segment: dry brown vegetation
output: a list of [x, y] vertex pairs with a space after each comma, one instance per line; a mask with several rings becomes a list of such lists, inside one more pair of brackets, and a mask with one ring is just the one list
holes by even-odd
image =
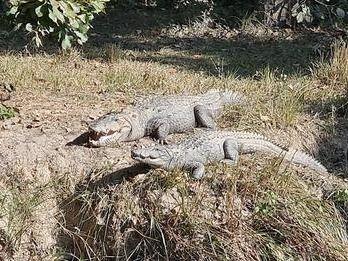
[[[10, 100], [5, 102], [6, 107], [18, 111], [14, 117], [0, 121], [0, 254], [6, 260], [215, 260], [347, 260], [348, 252], [347, 221], [348, 199], [347, 170], [347, 125], [346, 103], [348, 56], [347, 45], [324, 33], [279, 31], [245, 23], [242, 29], [231, 30], [219, 26], [211, 28], [202, 21], [183, 26], [173, 26], [145, 31], [137, 27], [143, 22], [129, 18], [133, 33], [124, 32], [119, 42], [109, 43], [109, 38], [99, 31], [105, 24], [96, 25], [95, 36], [85, 50], [74, 50], [68, 53], [31, 53], [2, 51], [0, 57], [0, 82], [12, 84], [17, 88]], [[323, 175], [261, 155], [243, 156], [237, 167], [231, 167], [220, 164], [209, 166], [207, 176], [201, 181], [193, 181], [181, 171], [147, 170], [144, 166], [134, 166], [128, 154], [134, 143], [124, 144], [120, 147], [96, 149], [64, 145], [86, 130], [85, 122], [110, 110], [119, 110], [128, 105], [139, 95], [178, 93], [199, 93], [212, 88], [225, 88], [240, 91], [248, 97], [248, 105], [244, 107], [228, 107], [218, 123], [224, 128], [259, 132], [285, 145], [301, 149], [317, 157], [332, 173]], [[117, 19], [109, 16], [107, 24], [117, 24]], [[98, 39], [106, 44], [94, 46]], [[145, 138], [142, 143], [151, 142]]]

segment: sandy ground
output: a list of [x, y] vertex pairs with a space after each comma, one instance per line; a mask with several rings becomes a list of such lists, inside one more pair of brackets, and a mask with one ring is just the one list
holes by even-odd
[[[86, 131], [86, 122], [107, 112], [112, 106], [118, 102], [117, 97], [110, 97], [104, 102], [76, 102], [74, 95], [67, 96], [58, 94], [46, 93], [37, 94], [28, 92], [20, 92], [12, 96], [11, 100], [7, 101], [5, 105], [15, 107], [18, 111], [16, 117], [0, 122], [0, 183], [5, 187], [4, 183], [14, 175], [19, 179], [19, 183], [28, 182], [34, 187], [46, 184], [60, 177], [64, 174], [73, 175], [72, 180], [81, 180], [88, 172], [108, 166], [112, 172], [129, 166], [133, 164], [129, 154], [132, 142], [121, 147], [107, 148], [91, 148], [76, 145], [68, 146], [66, 145]], [[33, 214], [30, 230], [22, 238], [21, 246], [34, 244], [44, 259], [48, 252], [56, 244], [55, 232], [57, 225], [55, 218], [57, 211], [57, 203], [55, 199], [46, 201], [37, 208]], [[30, 247], [27, 247], [26, 253], [20, 251], [15, 253], [15, 258], [22, 258], [28, 255]], [[6, 222], [1, 225], [6, 226]]]

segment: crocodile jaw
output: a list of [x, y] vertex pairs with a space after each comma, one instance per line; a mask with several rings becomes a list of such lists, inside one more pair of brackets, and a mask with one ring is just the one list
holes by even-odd
[[132, 127], [130, 122], [124, 116], [117, 113], [111, 112], [93, 121], [88, 124], [89, 132], [89, 145], [96, 147], [106, 146], [119, 141], [128, 141], [132, 131]]
[[100, 147], [104, 146], [121, 141], [127, 141], [127, 139], [131, 132], [131, 128], [125, 127], [118, 131], [113, 131], [109, 130], [107, 133], [103, 132], [99, 132], [94, 130], [90, 128], [89, 142], [89, 146], [90, 145], [94, 147]]
[[119, 133], [114, 132], [110, 132], [106, 134], [105, 133], [97, 132], [92, 130], [90, 131], [89, 140], [89, 144], [94, 147], [97, 147], [106, 146], [107, 144], [119, 141], [120, 137]]

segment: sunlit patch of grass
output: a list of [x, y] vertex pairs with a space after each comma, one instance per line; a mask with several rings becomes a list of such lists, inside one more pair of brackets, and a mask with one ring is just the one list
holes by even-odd
[[335, 88], [340, 88], [338, 87], [344, 88], [347, 92], [348, 88], [348, 47], [346, 42], [340, 41], [336, 41], [332, 47], [329, 62], [322, 62], [314, 64], [313, 75], [319, 80], [326, 85], [331, 86], [335, 86]]
[[[273, 128], [286, 130], [302, 124], [307, 124], [304, 116], [305, 106], [305, 102], [311, 92], [311, 88], [308, 79], [304, 78], [298, 78], [294, 76], [289, 77], [285, 75], [277, 76], [271, 69], [267, 68], [256, 75], [258, 81], [253, 81], [249, 79], [239, 80], [234, 80], [234, 84], [243, 90], [247, 97], [248, 101], [246, 106], [232, 107], [232, 111], [226, 110], [224, 115], [221, 119], [223, 126], [230, 125], [227, 121], [231, 121], [232, 125], [237, 124], [242, 129], [255, 131]], [[238, 123], [232, 119], [237, 115], [229, 114], [234, 112], [238, 114]]]
[[[1, 179], [0, 206], [0, 224], [1, 230], [6, 236], [6, 241], [1, 243], [5, 251], [11, 251], [7, 253], [16, 258], [24, 258], [24, 256], [18, 256], [18, 251], [22, 254], [26, 251], [24, 245], [34, 240], [34, 235], [37, 231], [33, 232], [34, 226], [38, 220], [40, 211], [42, 211], [43, 206], [48, 206], [47, 202], [53, 199], [55, 196], [49, 193], [52, 184], [49, 183], [41, 185], [34, 186], [29, 182], [19, 182], [18, 175], [22, 175], [19, 173], [12, 173], [13, 177], [3, 178]], [[39, 251], [33, 249], [31, 254], [43, 257], [43, 256], [49, 253], [39, 253]]]
[[[194, 94], [202, 92], [212, 88], [218, 88], [223, 85], [223, 81], [217, 77], [182, 71], [170, 66], [165, 66], [157, 62], [142, 62], [134, 61], [122, 56], [115, 58], [107, 58], [117, 60], [112, 62], [89, 61], [83, 58], [82, 54], [76, 51], [73, 51], [68, 54], [63, 54], [51, 56], [37, 55], [30, 57], [23, 57], [12, 55], [0, 56], [0, 81], [12, 81], [19, 92], [29, 91], [52, 91], [62, 93], [67, 93], [80, 94], [87, 93], [92, 94], [100, 91], [119, 92], [123, 92], [127, 95], [143, 94], [146, 95], [156, 93], [163, 94], [167, 94], [187, 92]], [[118, 52], [115, 46], [114, 52]]]
[[69, 211], [66, 221], [71, 221], [63, 226], [65, 233], [73, 239], [75, 247], [66, 249], [76, 256], [102, 259], [106, 256], [124, 259], [142, 258], [155, 259], [159, 258], [194, 259], [206, 258], [217, 259], [239, 258], [238, 260], [272, 259], [283, 258], [294, 259], [309, 258], [316, 256], [324, 259], [343, 260], [347, 253], [347, 236], [343, 219], [331, 201], [323, 198], [319, 198], [307, 188], [312, 183], [297, 177], [296, 171], [281, 167], [279, 159], [270, 160], [268, 164], [261, 163], [258, 155], [247, 160], [242, 159], [236, 168], [223, 164], [207, 166], [207, 175], [202, 181], [192, 181], [186, 173], [178, 170], [167, 172], [156, 170], [142, 179], [132, 183], [127, 182], [111, 187], [90, 189], [87, 184], [66, 206]]

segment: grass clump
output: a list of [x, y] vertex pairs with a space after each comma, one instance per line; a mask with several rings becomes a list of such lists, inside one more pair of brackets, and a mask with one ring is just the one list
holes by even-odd
[[[234, 84], [242, 87], [243, 91], [248, 98], [248, 103], [244, 106], [232, 107], [232, 110], [227, 109], [224, 115], [221, 119], [222, 126], [233, 126], [234, 129], [236, 125], [245, 130], [260, 131], [275, 129], [289, 132], [288, 131], [296, 126], [308, 127], [308, 118], [305, 114], [305, 105], [310, 95], [311, 89], [310, 82], [305, 78], [299, 78], [297, 75], [293, 76], [279, 75], [268, 67], [264, 70], [259, 72], [254, 76], [257, 80], [252, 81], [249, 79], [240, 80], [228, 78], [224, 79], [235, 83]], [[238, 116], [238, 120], [233, 119]]]
[[314, 76], [320, 80], [324, 84], [332, 86], [343, 87], [348, 92], [348, 46], [346, 42], [340, 41], [336, 41], [333, 45], [331, 49], [330, 58], [329, 62], [322, 62], [315, 65], [316, 69], [314, 72]]
[[[48, 220], [45, 219], [45, 215], [42, 211], [48, 213], [51, 211], [49, 203], [53, 195], [49, 193], [51, 184], [34, 184], [28, 180], [21, 180], [22, 173], [14, 171], [11, 177], [2, 177], [0, 180], [0, 234], [2, 250], [1, 256], [7, 260], [24, 260], [32, 256], [36, 256], [41, 259], [50, 256], [50, 253], [44, 251], [40, 248], [35, 246], [35, 244], [46, 244], [49, 235], [45, 234]], [[38, 227], [41, 229], [37, 232]]]
[[340, 190], [335, 193], [334, 197], [337, 203], [338, 202], [339, 202], [343, 204], [347, 204], [348, 206], [348, 189], [342, 189], [344, 190]]
[[[115, 186], [96, 187], [85, 184], [78, 193], [79, 196], [65, 202], [65, 220], [70, 222], [63, 224], [65, 233], [64, 242], [70, 237], [70, 243], [64, 247], [71, 255], [83, 258], [102, 260], [106, 257], [120, 259], [137, 259], [196, 260], [200, 259], [277, 260], [317, 259], [322, 260], [344, 260], [348, 252], [347, 244], [348, 240], [344, 220], [331, 201], [324, 198], [320, 198], [309, 189], [304, 189], [311, 185], [296, 176], [293, 170], [280, 170], [278, 160], [267, 164], [258, 164], [255, 159], [251, 164], [242, 163], [237, 169], [221, 164], [208, 167], [208, 173], [215, 173], [198, 182], [193, 182], [180, 171], [173, 171], [167, 174], [161, 171], [152, 171], [150, 175], [131, 183], [126, 181]], [[257, 166], [256, 170], [251, 165]]]

